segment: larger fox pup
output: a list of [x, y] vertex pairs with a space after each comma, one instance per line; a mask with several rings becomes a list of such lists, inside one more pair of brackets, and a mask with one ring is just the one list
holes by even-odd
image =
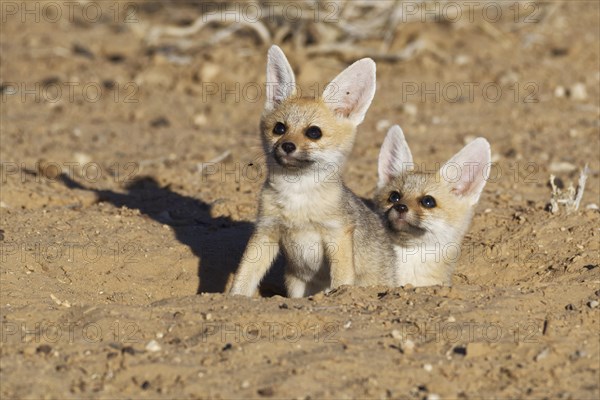
[[272, 46], [268, 52], [267, 73], [267, 98], [260, 124], [262, 142], [267, 161], [268, 175], [260, 196], [258, 217], [255, 228], [233, 282], [231, 294], [252, 296], [280, 250], [286, 258], [285, 283], [289, 297], [302, 297], [342, 285], [369, 285], [393, 283], [395, 255], [391, 241], [387, 236], [382, 219], [345, 187], [341, 180], [341, 169], [353, 146], [357, 126], [362, 122], [375, 93], [375, 63], [369, 59], [359, 60], [341, 73], [327, 86], [319, 99], [300, 98], [296, 96], [295, 75], [280, 47]]
[[394, 241], [397, 254], [396, 284], [400, 286], [411, 284], [415, 286], [450, 285], [454, 266], [460, 254], [460, 244], [469, 227], [475, 208], [489, 175], [491, 155], [489, 143], [483, 137], [473, 140], [441, 167], [438, 172], [426, 173], [412, 170], [413, 164], [412, 155], [401, 129], [397, 125], [390, 128], [381, 149], [379, 159], [379, 179], [375, 202], [377, 208], [386, 218], [389, 232]]

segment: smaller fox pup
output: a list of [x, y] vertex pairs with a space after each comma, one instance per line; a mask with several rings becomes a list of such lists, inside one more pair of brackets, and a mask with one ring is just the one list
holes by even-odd
[[267, 98], [260, 125], [262, 141], [267, 161], [268, 174], [260, 196], [257, 222], [233, 282], [230, 294], [252, 296], [280, 250], [286, 258], [284, 277], [289, 297], [302, 297], [342, 285], [384, 285], [394, 281], [395, 252], [380, 216], [370, 209], [341, 182], [341, 169], [353, 146], [357, 126], [362, 122], [375, 93], [375, 63], [369, 59], [359, 60], [338, 75], [325, 89], [320, 99], [296, 97], [294, 73], [280, 47], [272, 46], [268, 52], [267, 73]]
[[400, 127], [396, 125], [390, 128], [380, 151], [378, 167], [379, 178], [377, 191], [375, 195], [375, 207], [385, 216], [389, 233], [393, 239], [397, 256], [396, 273], [396, 284], [400, 286], [408, 284], [415, 286], [450, 285], [454, 266], [460, 254], [460, 244], [469, 227], [477, 203], [488, 178], [491, 156], [489, 143], [483, 138], [477, 138], [468, 144], [447, 162], [436, 172], [426, 173], [413, 170], [413, 161], [411, 152]]

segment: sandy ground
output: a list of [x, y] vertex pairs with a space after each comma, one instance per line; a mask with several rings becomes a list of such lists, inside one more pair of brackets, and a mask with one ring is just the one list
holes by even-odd
[[[599, 299], [600, 292], [599, 241], [599, 137], [599, 6], [596, 1], [533, 3], [540, 23], [527, 22], [506, 12], [498, 22], [462, 19], [456, 23], [401, 23], [391, 47], [397, 51], [416, 38], [427, 42], [429, 47], [405, 62], [378, 62], [378, 92], [360, 132], [344, 179], [360, 196], [371, 197], [376, 181], [376, 158], [389, 123], [401, 123], [416, 159], [432, 165], [446, 160], [474, 136], [484, 136], [491, 142], [497, 175], [487, 184], [459, 261], [452, 288], [344, 288], [310, 298], [293, 300], [282, 297], [277, 269], [263, 286], [263, 298], [233, 298], [224, 294], [253, 227], [262, 161], [257, 126], [264, 98], [252, 91], [264, 81], [266, 47], [251, 33], [235, 35], [213, 47], [199, 46], [176, 57], [148, 47], [140, 36], [150, 25], [189, 23], [194, 10], [151, 3], [137, 11], [135, 22], [126, 24], [111, 14], [93, 21], [75, 12], [73, 18], [25, 20], [2, 4], [1, 69], [1, 290], [0, 397], [7, 398], [426, 398], [547, 398], [596, 399], [600, 396]], [[300, 82], [309, 93], [329, 81], [349, 63], [334, 56], [307, 57], [283, 43]], [[579, 212], [548, 213], [550, 173], [568, 188], [587, 162], [591, 170]], [[217, 32], [210, 27], [192, 38], [201, 44]]]

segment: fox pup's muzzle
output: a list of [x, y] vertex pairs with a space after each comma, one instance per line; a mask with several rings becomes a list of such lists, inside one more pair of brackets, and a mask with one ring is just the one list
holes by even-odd
[[273, 154], [276, 162], [280, 165], [284, 167], [288, 167], [299, 168], [307, 166], [311, 164], [312, 160], [306, 158], [302, 151], [298, 150], [297, 146], [292, 142], [288, 142], [290, 141], [274, 145]]

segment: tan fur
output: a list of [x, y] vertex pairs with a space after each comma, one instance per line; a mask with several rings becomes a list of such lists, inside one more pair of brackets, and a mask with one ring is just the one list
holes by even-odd
[[450, 285], [453, 269], [460, 255], [461, 242], [469, 227], [475, 207], [488, 178], [491, 155], [489, 143], [483, 137], [473, 140], [447, 162], [435, 173], [423, 173], [413, 170], [408, 166], [413, 165], [412, 155], [401, 128], [397, 125], [390, 128], [381, 149], [379, 159], [379, 177], [378, 190], [375, 195], [374, 202], [379, 212], [385, 217], [389, 234], [393, 238], [398, 262], [396, 270], [396, 285], [411, 284], [415, 286]]
[[[340, 114], [338, 106], [343, 105], [344, 114], [348, 109], [348, 104], [342, 101], [332, 105], [321, 99], [298, 98], [277, 87], [275, 91], [284, 95], [268, 99], [260, 124], [262, 141], [267, 160], [268, 176], [261, 193], [256, 228], [234, 280], [231, 294], [252, 295], [273, 261], [271, 254], [255, 259], [256, 249], [280, 249], [286, 260], [285, 279], [288, 295], [292, 297], [305, 296], [342, 285], [393, 285], [395, 281], [394, 271], [395, 257], [392, 242], [386, 234], [382, 219], [343, 185], [341, 171], [354, 142], [356, 128], [370, 102], [370, 98], [358, 105], [358, 113], [351, 108], [351, 115]], [[293, 73], [286, 68], [284, 55], [278, 51], [271, 51], [267, 71], [273, 71], [273, 76], [293, 80]], [[306, 129], [312, 126], [320, 127], [323, 136], [317, 140], [306, 137]], [[287, 142], [296, 145], [296, 150], [288, 158], [281, 150], [281, 144]], [[340, 80], [347, 94], [360, 96], [360, 91], [354, 92], [346, 77]], [[285, 134], [276, 134], [272, 131], [278, 122], [286, 125]], [[364, 64], [347, 68], [353, 73], [364, 74]], [[374, 68], [371, 87], [374, 91]]]
[[[395, 243], [402, 248], [399, 261], [402, 271], [409, 271], [400, 278], [399, 285], [411, 284], [415, 286], [423, 286], [441, 284], [450, 285], [453, 269], [458, 257], [461, 241], [469, 226], [473, 213], [473, 207], [454, 194], [450, 185], [437, 173], [406, 172], [402, 175], [394, 178], [376, 193], [375, 200], [378, 209], [387, 216], [389, 231]], [[407, 224], [398, 225], [395, 211], [389, 197], [392, 191], [398, 191], [402, 197], [401, 202], [409, 208], [406, 217]], [[430, 209], [423, 207], [419, 202], [426, 194], [436, 199], [437, 207]]]

